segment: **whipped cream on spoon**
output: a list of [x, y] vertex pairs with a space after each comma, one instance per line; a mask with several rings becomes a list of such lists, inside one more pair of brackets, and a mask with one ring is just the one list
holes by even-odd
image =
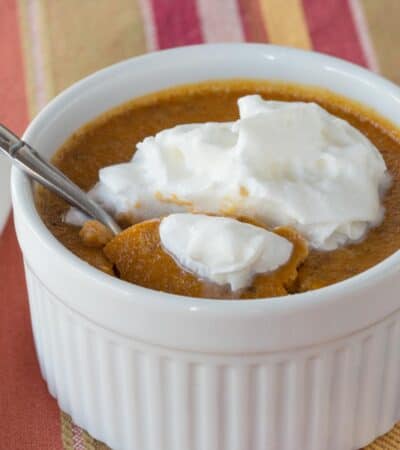
[[248, 287], [256, 274], [273, 272], [288, 262], [292, 255], [293, 245], [289, 240], [277, 234], [260, 227], [231, 218], [187, 213], [180, 213], [167, 216], [162, 219], [159, 228], [160, 238], [163, 248], [178, 262], [180, 266], [202, 279], [221, 285], [229, 284], [232, 291]]

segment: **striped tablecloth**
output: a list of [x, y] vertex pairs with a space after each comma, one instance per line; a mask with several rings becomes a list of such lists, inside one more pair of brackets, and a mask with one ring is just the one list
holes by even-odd
[[[400, 83], [400, 31], [400, 0], [0, 0], [0, 121], [18, 132], [22, 132], [30, 119], [52, 97], [78, 79], [98, 69], [123, 59], [153, 50], [201, 42], [236, 41], [267, 42], [317, 50], [338, 56], [368, 67]], [[63, 414], [48, 393], [40, 375], [34, 351], [21, 258], [14, 232], [12, 220], [10, 218], [0, 238], [0, 448], [9, 450], [106, 449], [71, 422], [70, 418]], [[400, 426], [373, 444], [368, 449], [400, 450]]]

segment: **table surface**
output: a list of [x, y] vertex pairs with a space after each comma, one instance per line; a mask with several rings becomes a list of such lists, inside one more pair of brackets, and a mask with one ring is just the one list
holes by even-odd
[[[400, 83], [400, 35], [398, 28], [400, 21], [400, 0], [38, 0], [0, 0], [0, 121], [18, 133], [22, 133], [28, 122], [53, 96], [87, 74], [123, 59], [154, 50], [195, 43], [236, 41], [267, 42], [320, 51], [355, 62]], [[0, 448], [9, 449], [53, 450], [62, 449], [86, 450], [107, 448], [72, 423], [70, 418], [59, 410], [55, 400], [51, 398], [41, 377], [33, 346], [22, 261], [15, 236], [12, 219], [10, 217], [0, 239]], [[369, 450], [400, 450], [400, 426], [369, 446]], [[0, 159], [0, 163], [4, 171], [4, 160]]]

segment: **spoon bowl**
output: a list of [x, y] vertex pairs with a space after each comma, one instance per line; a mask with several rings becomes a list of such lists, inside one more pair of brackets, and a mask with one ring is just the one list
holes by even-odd
[[99, 221], [112, 231], [114, 235], [119, 233], [121, 229], [114, 219], [99, 205], [95, 202], [82, 190], [75, 184], [62, 172], [46, 160], [35, 150], [28, 144], [22, 140], [6, 127], [0, 124], [0, 149], [13, 161], [11, 162], [19, 167], [33, 179], [55, 193], [90, 217]]

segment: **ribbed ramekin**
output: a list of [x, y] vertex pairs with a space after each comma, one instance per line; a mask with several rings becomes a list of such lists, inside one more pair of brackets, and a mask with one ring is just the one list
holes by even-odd
[[[355, 450], [387, 431], [400, 419], [399, 389], [400, 353], [398, 346], [400, 335], [400, 253], [395, 254], [368, 271], [338, 284], [308, 293], [268, 300], [240, 301], [203, 300], [170, 295], [131, 285], [103, 274], [71, 254], [49, 233], [35, 210], [30, 181], [15, 169], [12, 176], [12, 191], [17, 234], [24, 257], [35, 342], [42, 372], [51, 393], [76, 423], [115, 449], [146, 450]], [[25, 134], [25, 139], [49, 156], [77, 128], [102, 112], [130, 98], [178, 84], [221, 78], [251, 78], [274, 79], [324, 87], [366, 104], [394, 122], [400, 123], [400, 92], [396, 86], [361, 68], [327, 56], [272, 46], [251, 44], [227, 44], [182, 48], [135, 58], [104, 70], [78, 83], [51, 102], [32, 123]]]

